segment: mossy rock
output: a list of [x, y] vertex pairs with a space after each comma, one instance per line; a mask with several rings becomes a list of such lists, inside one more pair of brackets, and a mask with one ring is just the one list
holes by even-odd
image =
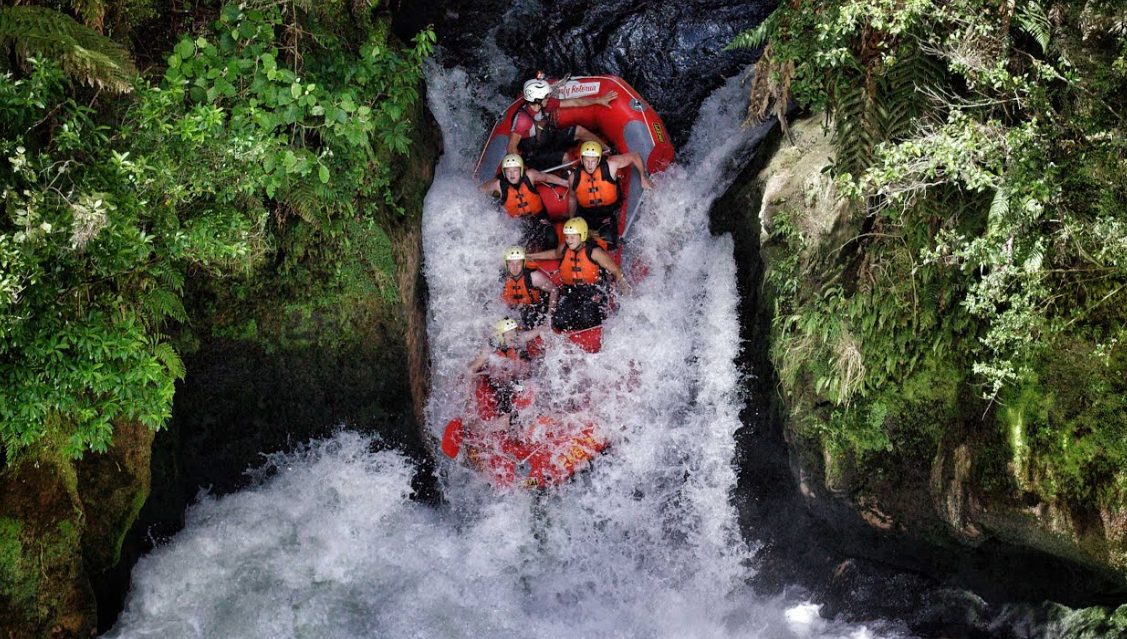
[[82, 547], [88, 573], [95, 574], [108, 570], [118, 563], [124, 538], [136, 519], [149, 494], [151, 446], [154, 436], [153, 431], [139, 423], [120, 423], [115, 426], [114, 442], [107, 452], [100, 454], [89, 454], [77, 463], [78, 490], [86, 515], [86, 525], [82, 540]]
[[13, 467], [6, 469], [0, 477], [0, 630], [0, 636], [13, 638], [38, 637], [62, 638], [92, 636], [96, 623], [95, 601], [83, 565], [81, 542], [86, 523], [76, 488], [77, 480], [73, 465], [69, 460], [44, 454], [27, 454]]

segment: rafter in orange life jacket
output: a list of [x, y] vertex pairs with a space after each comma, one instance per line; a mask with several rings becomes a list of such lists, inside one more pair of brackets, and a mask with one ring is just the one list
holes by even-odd
[[612, 215], [617, 208], [620, 195], [619, 184], [615, 176], [611, 173], [607, 160], [603, 158], [594, 172], [590, 173], [581, 168], [573, 174], [572, 187], [578, 206], [585, 215], [597, 218]]
[[530, 269], [525, 266], [519, 276], [514, 277], [506, 270], [503, 275], [504, 285], [502, 296], [503, 300], [511, 307], [517, 307], [523, 305], [537, 304], [541, 302], [542, 296], [541, 290], [532, 284]]
[[544, 211], [544, 204], [534, 185], [526, 174], [522, 174], [516, 185], [512, 185], [501, 173], [498, 178], [501, 203], [508, 214], [514, 218], [529, 218], [537, 216]]
[[592, 252], [595, 247], [606, 249], [606, 243], [598, 238], [590, 238], [576, 251], [565, 245], [559, 269], [560, 275], [564, 284], [569, 285], [599, 284], [605, 269], [592, 259]]

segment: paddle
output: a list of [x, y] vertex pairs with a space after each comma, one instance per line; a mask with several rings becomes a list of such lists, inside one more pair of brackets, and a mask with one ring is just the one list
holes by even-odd
[[544, 173], [550, 173], [575, 166], [578, 162], [578, 160], [574, 160], [542, 171]]
[[[546, 169], [540, 172], [547, 173], [551, 173], [560, 170], [573, 167], [579, 163], [579, 160], [577, 159]], [[604, 155], [610, 155], [610, 149], [604, 149], [603, 152]]]
[[464, 433], [464, 426], [461, 418], [453, 418], [447, 425], [442, 439], [441, 448], [444, 454], [455, 460], [461, 449]]
[[[620, 243], [625, 240], [632, 226], [635, 219], [639, 216], [642, 206], [646, 201], [650, 190], [643, 190], [637, 204], [634, 208], [633, 213], [627, 220], [623, 231], [618, 239]], [[639, 183], [639, 188], [641, 188]]]

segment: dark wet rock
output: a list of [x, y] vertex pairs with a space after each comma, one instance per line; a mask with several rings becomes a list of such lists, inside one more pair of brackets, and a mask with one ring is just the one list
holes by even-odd
[[400, 8], [393, 24], [403, 38], [432, 23], [446, 52], [445, 62], [470, 67], [490, 68], [487, 56], [496, 55], [492, 47], [484, 45], [491, 30], [497, 48], [516, 63], [518, 74], [509, 89], [516, 96], [524, 79], [540, 69], [551, 76], [609, 74], [621, 76], [643, 95], [662, 116], [676, 145], [685, 143], [702, 101], [728, 78], [754, 62], [759, 52], [747, 50], [728, 52], [721, 51], [737, 34], [760, 23], [773, 9], [776, 2], [745, 0], [696, 0], [678, 3], [569, 1], [546, 4], [535, 2], [503, 3], [487, 0], [478, 2], [418, 3]]

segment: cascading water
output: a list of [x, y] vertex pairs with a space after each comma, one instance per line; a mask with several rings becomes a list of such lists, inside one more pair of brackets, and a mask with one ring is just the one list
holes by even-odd
[[[222, 498], [204, 498], [190, 510], [185, 531], [138, 563], [127, 607], [110, 637], [848, 637], [903, 636], [892, 623], [866, 627], [822, 621], [814, 604], [798, 599], [757, 597], [748, 587], [751, 549], [740, 536], [730, 495], [735, 486], [733, 434], [740, 425], [741, 378], [734, 361], [739, 347], [732, 239], [709, 235], [708, 205], [725, 189], [730, 161], [756, 142], [757, 133], [739, 128], [746, 97], [735, 79], [710, 98], [677, 166], [659, 176], [628, 236], [627, 267], [649, 269], [606, 324], [603, 352], [592, 355], [553, 341], [537, 382], [544, 407], [564, 411], [577, 396], [592, 399], [589, 417], [608, 432], [614, 445], [575, 480], [543, 495], [494, 491], [475, 473], [451, 462], [442, 469], [447, 505], [437, 508], [410, 501], [411, 464], [395, 451], [372, 452], [369, 439], [349, 432], [270, 459], [257, 486]], [[447, 421], [465, 409], [463, 370], [505, 311], [497, 297], [501, 249], [517, 240], [519, 231], [471, 181], [470, 173], [489, 124], [481, 120], [482, 111], [500, 112], [506, 100], [491, 87], [472, 87], [464, 70], [434, 67], [428, 73], [429, 100], [444, 133], [445, 151], [424, 208], [423, 233], [432, 304], [429, 331], [433, 360], [433, 393], [427, 409], [427, 428], [437, 439]]]

